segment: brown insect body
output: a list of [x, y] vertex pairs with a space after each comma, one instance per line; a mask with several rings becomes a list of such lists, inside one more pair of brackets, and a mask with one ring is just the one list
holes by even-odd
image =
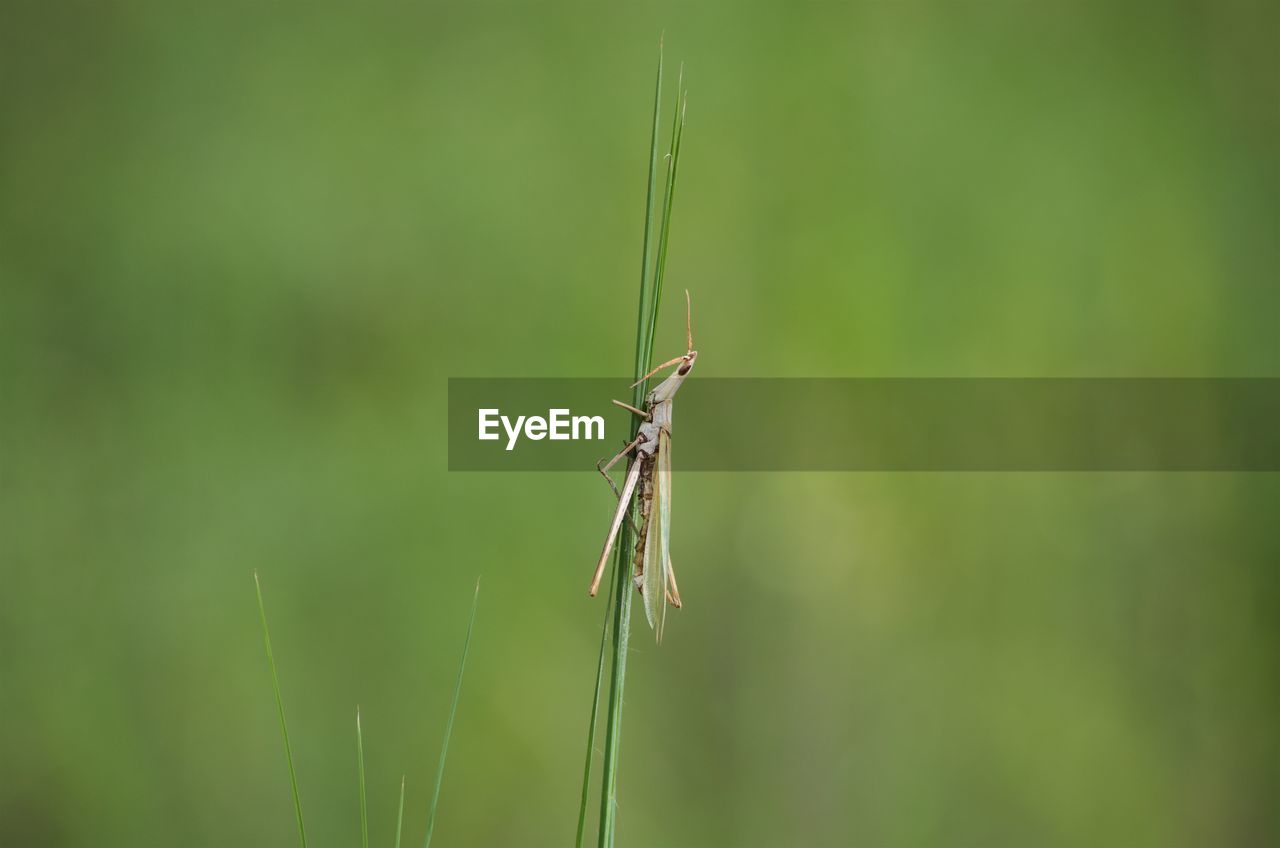
[[634, 582], [638, 591], [643, 589], [644, 558], [653, 502], [653, 476], [654, 458], [641, 455], [640, 460], [642, 464], [640, 475], [640, 486], [639, 499], [640, 521], [634, 559]]

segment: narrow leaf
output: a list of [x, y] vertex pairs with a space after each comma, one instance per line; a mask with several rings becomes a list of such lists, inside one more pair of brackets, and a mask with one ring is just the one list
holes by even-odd
[[298, 786], [286, 721], [277, 669], [273, 654], [259, 577], [255, 570], [254, 579], [258, 605], [263, 632], [264, 643], [271, 673], [275, 698], [290, 780], [301, 848], [306, 848], [307, 842]]
[[[635, 380], [639, 381], [648, 370], [647, 363], [651, 362], [652, 354], [647, 343], [651, 336], [650, 327], [654, 311], [650, 302], [651, 290], [651, 259], [658, 156], [658, 140], [663, 72], [662, 44], [660, 39], [658, 65], [656, 78], [645, 213], [640, 294], [637, 323], [636, 362]], [[635, 388], [634, 397], [635, 406], [642, 406], [647, 387], [643, 382]]]
[[602, 627], [601, 638], [590, 718], [578, 823], [575, 846], [579, 848], [583, 846], [590, 789], [590, 780], [594, 757], [595, 739], [606, 661], [606, 653], [609, 631], [608, 623], [612, 608], [614, 584], [611, 580], [605, 606], [605, 615]]
[[429, 848], [435, 824], [439, 797], [443, 779], [448, 747], [451, 736], [463, 680], [478, 603], [480, 584], [477, 580], [461, 659], [445, 730], [429, 812], [424, 847]]
[[359, 802], [361, 825], [362, 848], [369, 848], [365, 768], [361, 726], [360, 711], [357, 706], [356, 715], [356, 730], [358, 761]]
[[674, 201], [680, 149], [684, 123], [686, 98], [681, 97], [680, 93], [683, 85], [683, 65], [681, 65], [678, 80], [676, 110], [673, 118], [671, 142], [667, 156], [667, 171], [659, 229], [656, 264], [654, 273], [652, 318], [649, 324], [649, 333], [647, 347], [651, 358], [655, 338], [658, 313], [661, 305], [671, 217]]
[[395, 844], [395, 848], [400, 848], [401, 844], [401, 840], [403, 819], [405, 792], [405, 777], [402, 775], [396, 830]]

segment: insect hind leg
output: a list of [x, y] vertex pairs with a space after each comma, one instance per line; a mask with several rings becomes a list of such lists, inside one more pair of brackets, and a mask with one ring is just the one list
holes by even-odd
[[602, 458], [596, 465], [597, 469], [609, 485], [617, 499], [621, 499], [621, 494], [608, 473], [608, 472], [617, 462], [628, 454], [644, 441], [644, 437], [642, 433], [633, 441], [625, 445], [621, 451], [610, 459], [606, 464]]

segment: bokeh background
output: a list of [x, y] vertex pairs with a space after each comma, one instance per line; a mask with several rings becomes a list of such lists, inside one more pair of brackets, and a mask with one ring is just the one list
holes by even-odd
[[[672, 64], [685, 58], [690, 101], [668, 285], [693, 289], [700, 376], [1275, 376], [1280, 374], [1280, 64], [1275, 7], [1253, 2], [987, 2], [697, 4], [5, 2], [0, 28], [0, 845], [290, 845], [294, 827], [250, 573], [262, 574], [313, 845], [356, 844], [354, 710], [362, 705], [374, 841], [390, 844], [400, 775], [407, 774], [406, 845], [418, 842], [474, 580], [483, 576], [482, 601], [434, 839], [438, 845], [568, 845], [573, 837], [602, 604], [583, 592], [613, 502], [596, 474], [447, 474], [444, 437], [447, 376], [624, 376], [631, 368], [651, 81], [660, 29]], [[659, 650], [637, 629], [624, 727], [620, 844], [633, 846], [922, 845], [1262, 845], [1280, 840], [1278, 481], [1268, 474], [920, 474], [680, 474], [673, 545], [686, 603]], [[657, 353], [683, 351], [682, 315], [674, 297], [664, 306]]]

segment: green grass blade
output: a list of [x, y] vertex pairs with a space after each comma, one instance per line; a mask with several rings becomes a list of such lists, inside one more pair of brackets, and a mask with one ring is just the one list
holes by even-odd
[[582, 848], [584, 838], [590, 790], [590, 780], [594, 757], [595, 737], [605, 669], [609, 629], [609, 619], [612, 612], [612, 603], [614, 584], [611, 580], [605, 604], [605, 616], [602, 625], [601, 639], [588, 734], [580, 807], [575, 846]]
[[[684, 125], [686, 97], [681, 94], [683, 83], [683, 66], [681, 66], [677, 91], [676, 108], [672, 124], [672, 135], [667, 160], [667, 170], [659, 228], [656, 263], [654, 272], [653, 289], [652, 318], [649, 323], [649, 333], [647, 348], [651, 360], [656, 330], [658, 313], [661, 305], [671, 217], [674, 201], [680, 149]], [[647, 362], [645, 372], [651, 367], [651, 362]]]
[[[617, 819], [617, 782], [631, 609], [631, 562], [636, 542], [630, 521], [623, 521], [615, 561], [610, 693], [609, 697], [602, 771], [598, 848], [612, 848], [615, 839]], [[654, 271], [652, 263], [657, 259], [654, 242], [654, 215], [663, 70], [662, 46], [660, 41], [651, 137], [642, 262], [641, 288], [638, 306], [635, 375], [637, 381], [648, 372], [652, 358], [652, 343], [657, 310], [655, 282], [658, 272]], [[642, 407], [647, 391], [647, 380], [635, 387], [632, 403]], [[633, 423], [632, 439], [640, 426], [638, 420]], [[669, 201], [670, 189], [665, 192]]]
[[[662, 43], [660, 38], [658, 65], [656, 78], [647, 188], [640, 291], [637, 322], [636, 361], [635, 379], [640, 380], [648, 370], [647, 364], [651, 359], [651, 351], [647, 347], [647, 342], [651, 335], [649, 323], [652, 319], [653, 311], [649, 305], [651, 272], [652, 239], [658, 156], [658, 140], [663, 69]], [[642, 384], [637, 386], [633, 396], [635, 405], [639, 407], [643, 403], [646, 387]], [[638, 422], [633, 427], [633, 439]]]
[[360, 711], [357, 706], [356, 715], [356, 732], [358, 759], [359, 804], [360, 810], [362, 844], [362, 848], [369, 848], [368, 825], [365, 770]]
[[307, 842], [304, 822], [297, 779], [285, 717], [280, 684], [272, 650], [259, 576], [255, 570], [254, 579], [266, 653], [270, 668], [279, 720], [290, 780], [301, 848], [306, 848]]
[[400, 848], [402, 831], [405, 793], [405, 777], [402, 775], [396, 830], [395, 844], [395, 848]]
[[461, 659], [445, 730], [428, 817], [424, 848], [429, 848], [434, 828], [437, 812], [438, 802], [442, 784], [448, 748], [460, 695], [478, 603], [480, 585], [477, 581]]
[[632, 522], [627, 521], [620, 532], [622, 538], [615, 562], [615, 581], [617, 600], [614, 608], [612, 670], [604, 759], [602, 770], [599, 848], [612, 848], [616, 831], [618, 761], [620, 748], [623, 699], [629, 638], [632, 593], [631, 578], [631, 558], [635, 544], [634, 534], [630, 526]]

